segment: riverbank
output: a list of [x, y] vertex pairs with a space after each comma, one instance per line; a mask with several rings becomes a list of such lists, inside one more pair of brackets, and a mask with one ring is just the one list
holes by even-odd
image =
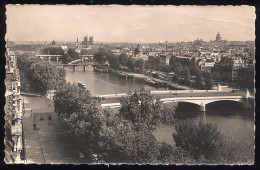
[[176, 90], [186, 90], [193, 89], [190, 87], [181, 85], [177, 83], [172, 82], [171, 79], [161, 76], [157, 78], [151, 76], [147, 74], [137, 73], [132, 73], [125, 71], [118, 70], [106, 67], [99, 68], [95, 67], [94, 70], [96, 72], [109, 73], [125, 79], [128, 80], [128, 79], [132, 79], [135, 81], [139, 81], [148, 85], [158, 88], [164, 88]]

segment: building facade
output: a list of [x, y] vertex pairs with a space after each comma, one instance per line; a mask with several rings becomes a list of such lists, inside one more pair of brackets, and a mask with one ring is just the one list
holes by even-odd
[[23, 103], [20, 94], [20, 80], [19, 69], [17, 69], [17, 60], [15, 54], [7, 49], [5, 56], [6, 58], [6, 63], [5, 67], [6, 71], [6, 77], [5, 81], [6, 89], [5, 97], [6, 101], [4, 109], [5, 109], [5, 136], [4, 140], [5, 146], [5, 157], [4, 159], [6, 163], [23, 163], [25, 159], [24, 153], [23, 138], [23, 125], [22, 118], [24, 111]]

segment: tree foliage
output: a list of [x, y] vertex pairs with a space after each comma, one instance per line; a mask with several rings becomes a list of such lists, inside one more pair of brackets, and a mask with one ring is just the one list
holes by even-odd
[[211, 72], [207, 71], [203, 71], [203, 75], [205, 84], [207, 90], [210, 90], [212, 86], [212, 76]]
[[90, 91], [79, 88], [77, 85], [68, 83], [67, 85], [65, 82], [61, 88], [57, 89], [54, 96], [54, 100], [55, 112], [59, 115], [66, 117], [69, 117], [71, 114], [79, 112], [82, 106], [86, 103], [90, 103], [91, 101], [91, 96]]
[[65, 79], [66, 75], [66, 71], [65, 70], [60, 68], [56, 68], [55, 66], [50, 63], [39, 58], [34, 56], [20, 56], [18, 60], [18, 64], [21, 71], [25, 72], [26, 76], [27, 80], [28, 79], [31, 90], [36, 92], [37, 93], [46, 94], [47, 89], [48, 90], [55, 90], [62, 86], [66, 81]]
[[119, 114], [123, 116], [125, 119], [129, 120], [133, 123], [143, 123], [147, 125], [150, 129], [152, 129], [161, 121], [162, 113], [161, 109], [162, 109], [160, 101], [151, 96], [149, 91], [141, 90], [140, 92], [136, 91], [132, 92], [134, 93], [129, 92], [127, 96], [120, 99], [121, 107], [119, 111]]
[[124, 66], [126, 66], [128, 58], [127, 54], [123, 53], [121, 55], [120, 53], [118, 60], [119, 58], [119, 63]]
[[173, 137], [177, 147], [180, 147], [186, 151], [190, 153], [193, 158], [198, 161], [204, 157], [205, 159], [210, 160], [214, 160], [215, 156], [215, 155], [221, 147], [223, 138], [222, 134], [217, 128], [217, 127], [210, 123], [206, 123], [202, 121], [200, 121], [198, 125], [193, 122], [190, 120], [185, 120], [178, 123], [175, 127], [176, 132], [173, 135]]
[[102, 48], [98, 50], [99, 51], [95, 53], [94, 56], [94, 60], [99, 63], [104, 63], [112, 56], [112, 52], [111, 54], [107, 49]]
[[56, 55], [63, 55], [64, 53], [64, 51], [60, 48], [62, 47], [47, 47], [45, 48], [44, 48], [42, 52], [44, 53], [42, 54]]

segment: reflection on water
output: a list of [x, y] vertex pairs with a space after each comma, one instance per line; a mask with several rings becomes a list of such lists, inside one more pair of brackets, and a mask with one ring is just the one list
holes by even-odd
[[[193, 104], [183, 103], [179, 103], [175, 115], [178, 120], [187, 119], [191, 119], [197, 122], [201, 120], [215, 124], [225, 135], [229, 135], [233, 137], [237, 140], [241, 140], [244, 143], [248, 143], [251, 145], [248, 147], [253, 147], [254, 143], [254, 115], [252, 110], [243, 109], [240, 103], [232, 102], [215, 102], [207, 105], [205, 113], [201, 112], [197, 110], [197, 106]], [[89, 65], [85, 73], [82, 67], [78, 67], [75, 72], [70, 68], [66, 68], [67, 72], [67, 81], [76, 83], [80, 81], [84, 82], [93, 95], [103, 94], [120, 93], [127, 92], [130, 90], [141, 89], [142, 87], [147, 90], [156, 90], [156, 88], [136, 82], [132, 80], [125, 80], [112, 75], [111, 76], [107, 73], [99, 73], [93, 72], [93, 68]], [[154, 133], [154, 134], [158, 141], [165, 141], [169, 144], [174, 145], [172, 134], [174, 131], [174, 125], [160, 125], [158, 129]]]
[[112, 75], [110, 75], [107, 73], [98, 73], [93, 71], [93, 67], [89, 66], [88, 65], [86, 72], [82, 71], [84, 69], [78, 66], [77, 71], [73, 71], [73, 69], [68, 67], [67, 69], [66, 67], [67, 75], [66, 80], [71, 83], [80, 81], [84, 82], [89, 90], [91, 91], [92, 95], [110, 94], [115, 93], [122, 93], [130, 91], [134, 91], [135, 89], [140, 90], [142, 87], [147, 90], [156, 90], [156, 88], [146, 85], [140, 83], [133, 80], [128, 80], [122, 79]]
[[[253, 147], [254, 143], [254, 112], [251, 110], [245, 109], [241, 107], [241, 104], [237, 104], [233, 102], [233, 104], [229, 103], [221, 102], [223, 103], [217, 102], [207, 106], [206, 112], [201, 112], [196, 109], [196, 106], [187, 104], [187, 103], [183, 104], [179, 104], [179, 107], [175, 111], [176, 118], [179, 120], [188, 119], [194, 120], [197, 123], [202, 120], [206, 122], [210, 122], [218, 127], [224, 135], [230, 136], [237, 140], [243, 141], [244, 143], [248, 143], [251, 145], [247, 147]], [[174, 145], [172, 134], [174, 131], [174, 125], [161, 125], [154, 133], [158, 141], [164, 141], [169, 144]], [[186, 107], [183, 106], [186, 105]]]

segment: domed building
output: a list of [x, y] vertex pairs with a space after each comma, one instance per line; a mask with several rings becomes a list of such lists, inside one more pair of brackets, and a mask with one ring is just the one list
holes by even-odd
[[216, 41], [221, 41], [221, 36], [219, 32], [219, 30], [216, 36]]

